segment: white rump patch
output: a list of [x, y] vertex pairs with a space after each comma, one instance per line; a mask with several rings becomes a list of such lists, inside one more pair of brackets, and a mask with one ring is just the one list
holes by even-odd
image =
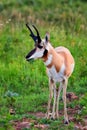
[[75, 64], [72, 64], [71, 67], [71, 72], [73, 72]]
[[50, 65], [52, 61], [52, 57], [54, 57], [50, 54], [48, 57], [48, 59], [43, 63], [47, 66]]

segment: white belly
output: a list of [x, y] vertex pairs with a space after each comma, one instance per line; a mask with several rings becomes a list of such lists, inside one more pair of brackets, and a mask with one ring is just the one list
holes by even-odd
[[60, 82], [66, 77], [64, 75], [65, 65], [63, 64], [59, 72], [58, 73], [53, 65], [49, 70], [48, 68], [48, 73], [47, 71], [49, 78], [51, 78], [56, 82]]

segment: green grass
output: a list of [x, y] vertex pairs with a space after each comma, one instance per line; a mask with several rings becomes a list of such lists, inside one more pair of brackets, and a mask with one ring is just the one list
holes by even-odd
[[[35, 112], [39, 111], [46, 112], [46, 108], [42, 107], [43, 105], [47, 105], [48, 95], [49, 91], [48, 90], [48, 79], [45, 71], [45, 67], [42, 61], [40, 60], [30, 63], [26, 62], [25, 57], [28, 52], [33, 48], [33, 40], [29, 37], [29, 33], [25, 25], [27, 21], [31, 24], [33, 23], [37, 26], [40, 31], [41, 37], [45, 36], [46, 31], [49, 31], [50, 33], [51, 42], [54, 47], [59, 46], [64, 46], [69, 48], [75, 59], [75, 68], [74, 72], [69, 81], [68, 87], [68, 91], [73, 92], [79, 97], [79, 101], [75, 102], [74, 101], [68, 105], [73, 107], [77, 105], [81, 106], [81, 111], [80, 118], [87, 114], [87, 57], [86, 59], [87, 54], [87, 3], [79, 0], [75, 1], [73, 0], [67, 1], [69, 0], [54, 0], [56, 1], [49, 0], [45, 1], [39, 0], [29, 0], [31, 1], [25, 0], [26, 1], [18, 0], [19, 1], [11, 0], [7, 1], [3, 0], [0, 3], [0, 124], [0, 128], [7, 129], [13, 129], [9, 125], [9, 121], [14, 120], [15, 117], [9, 115], [9, 111], [10, 107], [14, 108], [16, 112], [17, 119], [21, 119], [18, 117], [29, 112]], [[64, 126], [60, 118], [60, 121], [52, 121], [47, 124], [50, 124], [50, 129], [73, 129], [73, 122], [68, 127]], [[14, 96], [10, 97], [5, 95], [9, 90], [12, 94], [16, 93], [19, 95], [16, 97]], [[63, 109], [62, 104], [60, 109]]]

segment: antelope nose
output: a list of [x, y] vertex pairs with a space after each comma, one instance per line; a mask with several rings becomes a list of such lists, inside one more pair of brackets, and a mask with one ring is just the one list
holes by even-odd
[[26, 58], [26, 61], [29, 61], [29, 58]]
[[27, 61], [28, 61], [27, 57], [26, 60]]
[[26, 61], [30, 60], [29, 59], [28, 56], [25, 57]]

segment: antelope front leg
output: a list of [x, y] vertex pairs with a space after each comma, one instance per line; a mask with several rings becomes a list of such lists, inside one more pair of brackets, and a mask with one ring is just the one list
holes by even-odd
[[55, 113], [56, 101], [56, 87], [54, 83], [54, 89], [53, 87], [54, 93], [54, 100], [53, 107], [52, 114], [51, 118], [55, 119]]
[[56, 118], [59, 118], [59, 101], [60, 95], [62, 88], [62, 83], [60, 83], [60, 84], [57, 97], [57, 101], [56, 112]]
[[48, 103], [47, 112], [47, 116], [46, 114], [47, 119], [49, 119], [51, 115], [50, 111], [52, 98], [53, 96], [53, 83], [52, 79], [49, 79], [49, 96]]
[[69, 123], [68, 118], [67, 112], [66, 101], [66, 92], [68, 79], [67, 79], [63, 81], [63, 85], [64, 83], [63, 88], [63, 96], [64, 108], [64, 123], [67, 124]]

